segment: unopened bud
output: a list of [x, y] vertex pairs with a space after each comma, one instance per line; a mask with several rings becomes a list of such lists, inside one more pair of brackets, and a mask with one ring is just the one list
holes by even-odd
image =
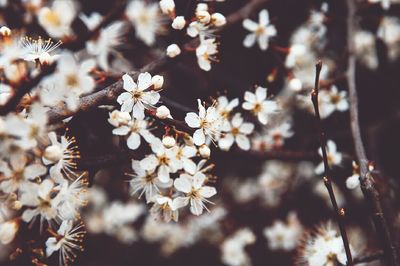
[[156, 116], [161, 119], [165, 119], [169, 117], [170, 117], [170, 111], [166, 106], [162, 105], [163, 106], [158, 107], [156, 111]]
[[203, 11], [208, 11], [208, 5], [205, 3], [199, 3], [198, 5], [197, 3], [196, 12]]
[[0, 242], [4, 245], [6, 245], [13, 241], [13, 240], [15, 237], [15, 235], [18, 230], [18, 226], [17, 222], [13, 221], [6, 221], [8, 222], [1, 223], [0, 226]]
[[177, 30], [180, 30], [184, 28], [186, 23], [186, 22], [183, 16], [178, 16], [173, 20], [172, 27], [173, 28]]
[[63, 151], [62, 150], [59, 146], [55, 145], [51, 145], [46, 148], [44, 154], [44, 158], [52, 162], [57, 162], [61, 159], [63, 155]]
[[4, 37], [7, 37], [11, 35], [11, 31], [8, 27], [4, 26], [3, 25], [0, 29], [0, 35]]
[[210, 22], [211, 18], [210, 14], [206, 11], [198, 11], [197, 13], [196, 11], [196, 16], [199, 22], [203, 23], [204, 24], [208, 24]]
[[172, 44], [167, 47], [167, 56], [173, 58], [177, 56], [181, 53], [181, 50], [178, 45], [174, 44]]
[[204, 158], [209, 158], [211, 153], [211, 151], [209, 147], [206, 145], [204, 144], [199, 147], [199, 151], [200, 155]]
[[213, 15], [212, 13], [211, 20], [212, 24], [217, 27], [220, 27], [226, 24], [226, 20], [225, 16], [220, 13], [214, 13]]
[[157, 75], [156, 75], [152, 77], [152, 83], [154, 87], [155, 90], [159, 89], [163, 86], [164, 80], [163, 76]]
[[176, 143], [175, 139], [173, 137], [169, 136], [164, 136], [166, 137], [163, 137], [162, 141], [163, 145], [167, 148], [169, 148], [173, 147]]

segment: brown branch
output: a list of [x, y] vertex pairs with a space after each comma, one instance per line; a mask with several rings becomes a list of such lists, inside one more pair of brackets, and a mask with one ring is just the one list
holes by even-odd
[[357, 256], [359, 257], [354, 258], [354, 264], [358, 264], [370, 262], [377, 260], [383, 259], [382, 258], [385, 252], [381, 251], [376, 251], [376, 252], [365, 255]]
[[24, 95], [30, 92], [33, 88], [39, 84], [42, 79], [51, 74], [55, 71], [56, 67], [56, 63], [54, 63], [50, 65], [43, 66], [39, 74], [30, 79], [22, 81], [20, 85], [16, 88], [15, 92], [11, 98], [4, 105], [0, 107], [0, 115], [5, 115], [11, 112], [16, 110], [17, 107]]
[[[64, 106], [52, 108], [48, 113], [49, 117], [49, 123], [56, 123], [63, 119], [73, 115], [78, 112], [89, 110], [103, 104], [108, 104], [113, 103], [121, 92], [123, 91], [122, 86], [122, 80], [120, 80], [115, 83], [107, 87], [102, 90], [81, 98], [76, 111], [70, 111]], [[246, 18], [253, 12], [269, 0], [252, 0], [239, 10], [227, 17], [227, 22], [225, 26], [215, 31], [217, 34]], [[135, 80], [140, 72], [149, 72], [153, 74], [162, 71], [173, 59], [164, 56], [157, 60], [156, 60], [137, 71], [129, 73]], [[184, 45], [185, 48], [195, 47], [199, 42], [198, 38], [193, 40]]]
[[319, 78], [322, 66], [322, 62], [320, 60], [316, 65], [316, 70], [315, 87], [311, 94], [311, 98], [314, 108], [316, 119], [316, 123], [318, 131], [319, 139], [323, 157], [324, 169], [324, 183], [328, 191], [331, 202], [334, 209], [339, 227], [345, 250], [347, 259], [347, 265], [351, 266], [354, 265], [351, 254], [349, 242], [346, 231], [345, 226], [344, 219], [345, 213], [343, 208], [339, 209], [335, 195], [333, 189], [331, 177], [331, 172], [328, 161], [328, 157], [326, 149], [326, 135], [322, 127], [322, 123], [319, 111], [318, 92], [319, 94]]
[[347, 36], [348, 60], [347, 73], [349, 92], [351, 126], [351, 128], [355, 150], [355, 151], [360, 169], [360, 182], [363, 193], [371, 210], [374, 223], [378, 238], [382, 249], [383, 248], [385, 265], [399, 265], [398, 256], [396, 248], [391, 237], [390, 231], [383, 210], [379, 193], [375, 185], [376, 185], [372, 176], [368, 169], [368, 161], [365, 149], [363, 144], [359, 120], [358, 107], [358, 98], [357, 96], [355, 71], [356, 65], [356, 59], [354, 53], [354, 43], [353, 39], [355, 30], [354, 29], [355, 25], [354, 18], [356, 13], [354, 0], [347, 0], [348, 15], [347, 20]]

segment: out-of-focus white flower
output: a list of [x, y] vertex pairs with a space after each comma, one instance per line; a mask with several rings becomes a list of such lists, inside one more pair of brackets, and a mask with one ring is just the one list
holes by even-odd
[[381, 21], [377, 32], [377, 36], [382, 39], [387, 46], [389, 59], [394, 60], [398, 58], [400, 54], [400, 45], [399, 47], [400, 39], [400, 19], [396, 17], [391, 17], [385, 16]]
[[339, 91], [336, 86], [333, 85], [329, 90], [321, 90], [319, 96], [321, 117], [324, 118], [328, 117], [331, 114], [335, 111], [338, 111], [343, 112], [348, 110], [349, 106], [348, 100], [347, 97], [347, 92], [345, 91]]
[[[337, 151], [337, 147], [334, 141], [330, 140], [328, 140], [327, 143], [327, 152], [328, 164], [331, 166], [337, 166], [341, 164], [342, 160], [342, 155], [341, 153]], [[322, 174], [324, 171], [324, 165], [322, 161], [316, 168], [315, 170], [316, 174]], [[322, 150], [323, 149], [319, 148], [318, 152], [321, 157], [322, 157]]]
[[174, 0], [160, 0], [159, 4], [162, 12], [167, 15], [174, 15], [175, 11], [175, 4]]
[[58, 216], [57, 203], [57, 197], [54, 199], [52, 193], [55, 185], [54, 182], [49, 179], [45, 179], [42, 183], [38, 184], [34, 183], [29, 183], [29, 185], [22, 187], [22, 191], [20, 201], [23, 205], [32, 208], [28, 208], [23, 212], [22, 216], [22, 220], [26, 222], [30, 222], [34, 218], [39, 215], [41, 223], [45, 220], [50, 221], [56, 219]]
[[217, 193], [215, 188], [208, 186], [204, 186], [204, 182], [206, 181], [206, 175], [198, 171], [194, 176], [190, 176], [186, 174], [181, 174], [179, 178], [175, 179], [174, 183], [174, 187], [179, 191], [185, 193], [185, 196], [180, 196], [174, 199], [174, 204], [176, 208], [179, 208], [188, 205], [190, 201], [190, 211], [195, 215], [201, 215], [204, 208], [208, 211], [205, 203], [212, 203], [207, 199], [213, 196]]
[[46, 244], [46, 254], [48, 258], [55, 252], [59, 251], [59, 261], [60, 265], [65, 265], [72, 261], [76, 258], [76, 252], [83, 250], [82, 241], [86, 233], [84, 230], [84, 224], [81, 222], [74, 226], [74, 220], [67, 221], [63, 221], [58, 230], [57, 233], [54, 233], [54, 236], [47, 239]]
[[352, 176], [348, 177], [346, 180], [346, 187], [351, 190], [355, 189], [360, 186], [360, 176], [359, 167], [356, 162], [353, 161], [352, 165], [353, 171], [353, 172]]
[[198, 61], [198, 64], [201, 69], [205, 71], [210, 71], [211, 69], [211, 62], [213, 61], [217, 61], [216, 54], [218, 54], [218, 50], [216, 40], [215, 38], [211, 38], [209, 39], [203, 40], [200, 45], [196, 49], [196, 53]]
[[376, 52], [375, 36], [371, 32], [365, 31], [357, 31], [354, 37], [355, 52], [359, 61], [366, 66], [371, 69], [376, 69], [378, 66], [378, 60]]
[[250, 92], [246, 90], [244, 97], [245, 101], [242, 105], [243, 109], [251, 111], [256, 115], [260, 123], [267, 124], [269, 116], [277, 111], [278, 107], [276, 102], [271, 100], [267, 100], [267, 89], [259, 86], [256, 89], [255, 93]]
[[[300, 249], [299, 258], [301, 262], [311, 266], [334, 266], [338, 262], [345, 265], [347, 260], [342, 238], [339, 234], [336, 229], [334, 229], [330, 221], [326, 224], [320, 226], [314, 234], [309, 234], [304, 242], [304, 246]], [[353, 255], [357, 253], [350, 244], [350, 248]]]
[[248, 245], [252, 244], [256, 241], [256, 237], [252, 231], [246, 227], [242, 229], [238, 230], [235, 234], [231, 236], [223, 242], [221, 247], [222, 255], [221, 261], [225, 264], [231, 266], [251, 266], [251, 261], [249, 255], [246, 253], [245, 248]]
[[275, 26], [271, 25], [269, 21], [269, 12], [265, 9], [259, 12], [259, 23], [255, 22], [249, 19], [245, 19], [243, 22], [243, 27], [252, 33], [246, 36], [242, 44], [246, 47], [252, 47], [257, 40], [259, 46], [261, 50], [265, 50], [268, 48], [269, 38], [276, 36], [277, 32]]
[[290, 251], [296, 248], [300, 238], [302, 234], [303, 229], [301, 224], [297, 217], [296, 213], [291, 212], [288, 217], [287, 223], [280, 221], [275, 221], [272, 226], [265, 228], [263, 232], [265, 237], [268, 239], [268, 245], [271, 250], [277, 250], [281, 249], [286, 251]]
[[12, 96], [13, 92], [11, 86], [10, 86], [6, 84], [0, 83], [0, 105], [4, 105], [9, 99]]
[[247, 135], [251, 134], [254, 130], [254, 126], [252, 123], [244, 122], [242, 117], [240, 113], [236, 113], [230, 122], [226, 123], [222, 126], [222, 133], [223, 131], [222, 137], [218, 140], [219, 147], [223, 150], [229, 150], [232, 145], [236, 142], [239, 148], [245, 150], [249, 150], [251, 146], [250, 141]]
[[41, 176], [43, 176], [47, 171], [46, 167], [40, 164], [36, 163], [28, 164], [28, 159], [24, 154], [18, 153], [14, 153], [16, 154], [11, 154], [9, 164], [4, 161], [0, 161], [0, 172], [2, 175], [2, 179], [0, 183], [0, 190], [6, 193], [10, 193], [14, 192], [18, 190], [22, 187], [22, 184]]
[[109, 70], [109, 58], [110, 54], [117, 54], [116, 48], [123, 43], [123, 36], [126, 32], [127, 28], [125, 23], [121, 21], [117, 21], [101, 29], [97, 38], [90, 40], [86, 42], [86, 48], [89, 54], [95, 56], [98, 64], [101, 68], [107, 71]]
[[11, 29], [6, 26], [2, 26], [0, 29], [0, 35], [4, 37], [4, 36], [6, 37], [11, 36]]
[[131, 76], [126, 74], [122, 77], [123, 81], [123, 87], [126, 92], [124, 92], [118, 96], [117, 101], [121, 106], [121, 111], [126, 112], [132, 112], [132, 117], [139, 119], [144, 119], [145, 116], [144, 111], [146, 109], [153, 109], [155, 104], [159, 101], [160, 97], [159, 93], [153, 89], [153, 84], [151, 75], [147, 72], [145, 73], [140, 73], [138, 77], [138, 84], [135, 83]]
[[109, 115], [109, 117], [108, 122], [115, 127], [119, 127], [125, 124], [128, 124], [131, 119], [131, 117], [129, 113], [127, 112], [122, 112], [118, 110], [113, 110]]
[[302, 88], [302, 84], [301, 80], [300, 80], [296, 78], [292, 78], [292, 80], [291, 78], [288, 84], [289, 89], [293, 90], [291, 91], [296, 91], [296, 92], [301, 90]]
[[125, 13], [128, 18], [132, 23], [135, 28], [136, 36], [141, 40], [147, 45], [150, 46], [155, 43], [156, 34], [160, 32], [161, 28], [159, 8], [156, 3], [147, 3], [143, 1], [135, 0], [129, 3], [126, 9]]
[[166, 52], [168, 57], [174, 58], [174, 57], [178, 56], [181, 52], [181, 50], [177, 44], [172, 44], [168, 46]]
[[60, 41], [54, 42], [50, 39], [44, 40], [40, 37], [37, 39], [33, 39], [29, 37], [26, 37], [21, 40], [21, 44], [23, 48], [23, 59], [27, 61], [31, 61], [35, 62], [37, 59], [42, 64], [49, 64], [53, 62], [59, 55], [49, 55], [59, 47], [63, 43]]
[[178, 16], [173, 20], [172, 27], [173, 28], [177, 30], [181, 30], [185, 27], [186, 23], [184, 16]]
[[222, 125], [222, 121], [221, 117], [217, 112], [215, 107], [213, 105], [206, 110], [199, 99], [198, 100], [199, 114], [192, 112], [186, 114], [185, 121], [189, 126], [193, 128], [197, 128], [193, 135], [193, 139], [195, 144], [199, 146], [206, 142], [206, 137], [210, 137], [212, 140], [217, 139], [220, 135], [220, 129]]
[[167, 223], [171, 221], [171, 219], [177, 222], [179, 218], [179, 212], [175, 206], [173, 200], [169, 197], [162, 196], [158, 196], [157, 198], [156, 196], [155, 202], [150, 211], [154, 216], [161, 216], [165, 223], [166, 221]]
[[76, 7], [73, 1], [69, 0], [56, 0], [52, 2], [51, 7], [43, 7], [39, 10], [38, 15], [38, 19], [41, 26], [43, 26], [50, 36], [57, 38], [61, 38], [72, 34], [72, 29], [71, 25], [77, 13]]

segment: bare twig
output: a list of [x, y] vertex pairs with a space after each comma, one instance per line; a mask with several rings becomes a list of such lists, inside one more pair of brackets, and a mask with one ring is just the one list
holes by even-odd
[[329, 194], [330, 199], [335, 212], [340, 231], [344, 246], [346, 254], [347, 260], [347, 265], [354, 265], [351, 254], [349, 242], [345, 228], [344, 219], [345, 213], [343, 208], [339, 209], [335, 195], [333, 189], [331, 178], [331, 173], [328, 161], [328, 157], [326, 149], [326, 136], [324, 131], [322, 128], [322, 124], [320, 115], [319, 110], [318, 95], [319, 91], [319, 78], [322, 66], [322, 62], [320, 60], [316, 65], [316, 70], [315, 87], [311, 94], [311, 97], [313, 104], [315, 112], [317, 128], [318, 128], [319, 139], [323, 157], [324, 169], [324, 182]]
[[384, 214], [379, 193], [375, 186], [375, 183], [373, 177], [368, 169], [368, 161], [361, 134], [358, 111], [358, 99], [357, 95], [355, 74], [356, 60], [354, 53], [354, 44], [353, 40], [355, 23], [354, 21], [354, 17], [356, 13], [354, 0], [347, 0], [348, 13], [347, 24], [348, 65], [347, 72], [350, 106], [351, 128], [354, 143], [355, 151], [360, 169], [360, 182], [363, 193], [371, 210], [375, 227], [377, 232], [377, 236], [384, 253], [383, 257], [386, 265], [399, 265], [398, 256], [396, 248], [391, 237], [389, 228]]
[[[73, 115], [78, 112], [89, 110], [103, 104], [112, 103], [122, 91], [122, 81], [120, 80], [115, 83], [107, 87], [102, 90], [81, 98], [76, 111], [70, 111], [64, 106], [52, 108], [48, 113], [49, 117], [49, 123], [54, 123]], [[248, 17], [253, 12], [262, 5], [264, 4], [269, 0], [252, 0], [239, 10], [227, 17], [227, 22], [225, 26], [217, 31], [215, 33], [220, 33], [221, 31], [226, 29]], [[140, 72], [146, 72], [156, 73], [163, 70], [172, 60], [164, 56], [157, 60], [156, 60], [137, 71], [130, 73], [135, 80]], [[184, 47], [188, 48], [196, 46], [199, 42], [197, 38], [185, 44]]]
[[383, 257], [384, 253], [383, 251], [379, 251], [365, 255], [359, 256], [354, 259], [354, 264], [358, 264], [370, 262], [377, 260], [379, 260]]
[[55, 71], [56, 65], [56, 63], [52, 63], [54, 64], [43, 66], [39, 74], [32, 78], [26, 81], [22, 81], [20, 85], [17, 87], [15, 92], [11, 98], [7, 101], [7, 103], [0, 107], [0, 115], [5, 115], [15, 110], [23, 97], [25, 94], [30, 92], [34, 87], [38, 85], [43, 78], [51, 74]]

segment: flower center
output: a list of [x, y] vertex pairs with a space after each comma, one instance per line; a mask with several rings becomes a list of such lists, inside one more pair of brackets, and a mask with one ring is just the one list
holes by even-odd
[[69, 74], [71, 75], [67, 75], [66, 80], [66, 84], [70, 87], [77, 87], [79, 83], [78, 80], [77, 76], [74, 74]]

